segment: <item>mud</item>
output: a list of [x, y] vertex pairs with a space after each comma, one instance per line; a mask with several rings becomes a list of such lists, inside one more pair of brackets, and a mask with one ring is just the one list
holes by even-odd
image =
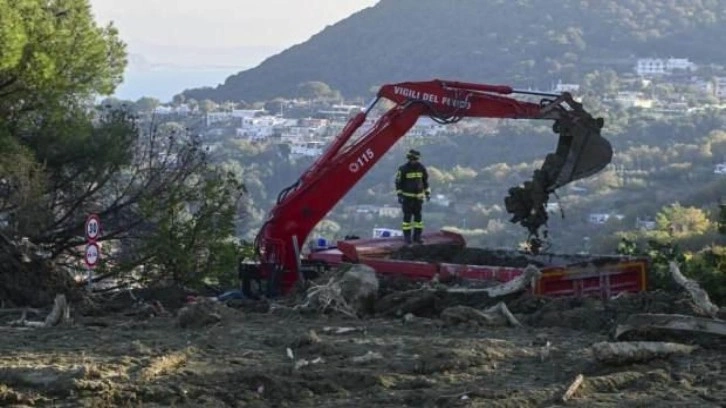
[[[606, 340], [613, 324], [633, 312], [691, 313], [686, 298], [662, 292], [625, 296], [603, 304], [594, 300], [509, 298], [507, 304], [525, 326], [519, 328], [445, 324], [438, 314], [441, 307], [458, 301], [435, 291], [419, 303], [420, 312], [382, 314], [359, 319], [330, 315], [301, 314], [274, 305], [259, 309], [238, 301], [233, 308], [220, 304], [201, 308], [216, 317], [180, 327], [180, 309], [158, 315], [121, 313], [87, 316], [76, 313], [73, 324], [45, 330], [3, 326], [11, 316], [0, 318], [0, 405], [71, 407], [175, 406], [180, 407], [321, 407], [360, 406], [393, 407], [407, 406], [440, 407], [448, 406], [523, 407], [557, 406], [557, 399], [579, 373], [586, 379], [567, 406], [593, 407], [640, 406], [683, 406], [716, 407], [726, 400], [726, 354], [723, 347], [699, 347], [690, 355], [615, 367], [598, 364], [589, 351], [593, 344]], [[492, 302], [479, 299], [481, 306]], [[476, 304], [475, 298], [463, 303]]]

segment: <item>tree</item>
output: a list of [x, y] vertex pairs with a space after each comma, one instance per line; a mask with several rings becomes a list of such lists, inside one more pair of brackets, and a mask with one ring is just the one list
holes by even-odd
[[[46, 260], [23, 266], [8, 248], [16, 247], [13, 241], [24, 237], [42, 249], [52, 263], [73, 268], [79, 265], [84, 242], [84, 222], [89, 213], [97, 213], [103, 219], [105, 260], [98, 270], [103, 274], [117, 275], [144, 263], [151, 272], [170, 272], [169, 265], [189, 265], [185, 260], [191, 255], [204, 264], [176, 269], [172, 278], [182, 283], [199, 283], [201, 278], [193, 272], [208, 273], [234, 267], [234, 218], [244, 189], [239, 181], [209, 163], [199, 141], [180, 124], [138, 126], [143, 122], [135, 115], [134, 106], [110, 98], [105, 105], [94, 107], [90, 101], [102, 94], [109, 94], [120, 81], [125, 61], [125, 51], [113, 28], [95, 27], [87, 0], [65, 0], [61, 11], [40, 6], [49, 2], [0, 0], [0, 134], [0, 212], [7, 221], [0, 225], [0, 297], [19, 303], [36, 304], [57, 292], [51, 286], [68, 277], [61, 269], [48, 269]], [[175, 214], [173, 236], [178, 242], [176, 255], [155, 248], [161, 232], [168, 232], [169, 214]], [[31, 282], [21, 294], [15, 282]], [[149, 106], [157, 102], [149, 99], [140, 101]]]
[[235, 234], [235, 222], [242, 185], [233, 173], [208, 170], [187, 180], [184, 188], [176, 189], [167, 196], [168, 201], [164, 211], [159, 211], [157, 197], [145, 197], [140, 204], [146, 219], [156, 225], [135, 249], [137, 259], [142, 259], [153, 268], [143, 276], [147, 282], [170, 277], [174, 282], [189, 285], [198, 285], [207, 280], [222, 281], [229, 285], [229, 277], [235, 273], [237, 243], [229, 238]]
[[340, 98], [339, 92], [334, 90], [326, 83], [319, 81], [308, 81], [298, 85], [298, 94], [301, 98], [308, 99], [333, 99]]
[[136, 101], [134, 105], [137, 112], [146, 114], [151, 113], [160, 105], [160, 101], [158, 99], [151, 97], [141, 97]]
[[126, 64], [125, 46], [121, 41], [114, 26], [98, 27], [95, 23], [88, 0], [68, 0], [61, 2], [17, 1], [1, 0], [0, 5], [0, 66], [0, 117], [12, 123], [41, 108], [61, 104], [72, 104], [97, 94], [109, 95], [121, 81]]
[[603, 71], [595, 71], [585, 75], [583, 83], [583, 88], [592, 95], [600, 96], [607, 95], [613, 95], [618, 91], [619, 83], [617, 74], [612, 70], [605, 70]]
[[199, 104], [199, 108], [202, 113], [208, 113], [217, 110], [218, 106], [216, 103], [208, 99], [204, 99], [206, 100], [202, 100]]
[[682, 238], [694, 235], [699, 235], [703, 234], [711, 228], [711, 224], [705, 212], [699, 208], [691, 207], [683, 207], [677, 202], [662, 209], [656, 216], [656, 223], [659, 230], [666, 233], [673, 238]]

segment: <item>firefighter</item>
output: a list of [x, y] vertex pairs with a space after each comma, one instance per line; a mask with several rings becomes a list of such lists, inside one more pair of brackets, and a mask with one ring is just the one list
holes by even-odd
[[430, 200], [430, 190], [428, 182], [428, 176], [426, 168], [420, 161], [421, 155], [417, 150], [411, 149], [407, 154], [408, 161], [398, 168], [395, 179], [395, 186], [399, 204], [402, 206], [403, 217], [402, 228], [406, 244], [415, 243], [423, 243], [421, 235], [423, 231], [422, 209], [423, 199]]

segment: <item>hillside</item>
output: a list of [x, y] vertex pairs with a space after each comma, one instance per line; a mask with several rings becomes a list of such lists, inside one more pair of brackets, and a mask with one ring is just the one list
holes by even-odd
[[372, 86], [395, 81], [428, 79], [436, 77], [480, 82], [513, 84], [517, 86], [547, 86], [558, 79], [575, 80], [579, 75], [605, 66], [618, 70], [630, 70], [635, 56], [687, 57], [702, 63], [726, 60], [726, 49], [715, 38], [726, 38], [726, 8], [720, 0], [608, 0], [599, 1], [563, 0], [555, 2], [548, 0], [459, 0], [455, 2], [432, 0], [382, 0], [375, 6], [361, 11], [325, 29], [305, 42], [294, 46], [266, 60], [258, 66], [231, 76], [220, 86], [188, 90], [184, 92], [187, 97], [220, 101], [259, 101], [281, 96], [295, 96], [299, 84], [308, 81], [323, 81], [347, 97], [368, 95]]

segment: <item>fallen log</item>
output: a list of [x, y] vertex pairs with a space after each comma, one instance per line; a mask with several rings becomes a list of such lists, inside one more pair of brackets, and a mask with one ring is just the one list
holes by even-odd
[[591, 345], [592, 352], [596, 360], [601, 363], [617, 365], [643, 362], [660, 358], [666, 358], [675, 355], [684, 355], [689, 354], [698, 347], [696, 346], [666, 342], [602, 342]]
[[541, 275], [540, 269], [530, 264], [525, 268], [524, 273], [509, 281], [495, 286], [484, 288], [450, 288], [445, 290], [449, 293], [463, 293], [468, 294], [483, 293], [487, 294], [490, 298], [500, 297], [525, 290], [535, 282]]
[[483, 311], [467, 306], [462, 305], [449, 307], [443, 310], [440, 316], [446, 325], [456, 325], [461, 323], [488, 326], [498, 326], [508, 324], [512, 326], [521, 326], [521, 323], [516, 319], [503, 302], [500, 302], [495, 305]]
[[582, 374], [578, 374], [574, 380], [566, 390], [560, 399], [562, 402], [566, 402], [573, 397], [582, 384], [584, 380], [584, 376]]
[[59, 324], [68, 322], [70, 319], [70, 308], [67, 302], [65, 295], [62, 294], [55, 296], [54, 305], [50, 313], [46, 317], [44, 321], [27, 321], [26, 319], [27, 311], [24, 311], [21, 318], [10, 323], [10, 325], [19, 326], [41, 328], [46, 328], [55, 326]]
[[503, 316], [510, 325], [517, 327], [522, 326], [518, 319], [513, 315], [504, 302], [500, 302], [484, 311], [485, 314], [490, 314], [497, 313]]
[[674, 334], [691, 333], [699, 333], [710, 334], [720, 336], [726, 336], [726, 321], [695, 316], [671, 314], [636, 314], [630, 316], [621, 324], [617, 325], [613, 338], [618, 339], [627, 333], [636, 332], [651, 331], [655, 330], [669, 332]]
[[681, 272], [678, 266], [675, 262], [669, 262], [669, 268], [670, 272], [675, 282], [689, 293], [694, 303], [700, 311], [702, 315], [706, 316], [715, 317], [719, 314], [720, 308], [711, 302], [708, 294], [696, 281], [686, 278]]

